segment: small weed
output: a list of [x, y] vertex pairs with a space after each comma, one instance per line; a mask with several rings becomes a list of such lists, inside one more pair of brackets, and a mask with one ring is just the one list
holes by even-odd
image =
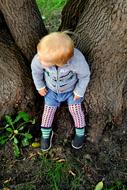
[[29, 132], [28, 128], [25, 128], [30, 124], [35, 124], [35, 119], [31, 120], [28, 114], [24, 112], [20, 111], [17, 116], [13, 119], [13, 117], [6, 115], [3, 121], [3, 126], [0, 130], [2, 130], [1, 133], [2, 135], [0, 137], [0, 145], [6, 144], [9, 141], [11, 141], [13, 146], [14, 155], [17, 157], [19, 157], [21, 153], [21, 149], [19, 148], [23, 147], [28, 146], [32, 137], [32, 136]]

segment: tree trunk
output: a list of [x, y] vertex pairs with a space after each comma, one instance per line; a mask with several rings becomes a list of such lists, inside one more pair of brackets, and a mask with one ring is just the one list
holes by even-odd
[[15, 113], [18, 110], [30, 111], [33, 110], [34, 105], [35, 97], [33, 93], [33, 88], [32, 81], [29, 74], [28, 69], [25, 65], [25, 61], [22, 56], [20, 52], [17, 48], [13, 41], [13, 40], [8, 32], [7, 27], [6, 29], [6, 24], [3, 19], [1, 14], [0, 21], [1, 24], [2, 22], [2, 29], [0, 32], [0, 83], [0, 87], [1, 85], [0, 94], [0, 117], [1, 117], [5, 114]]
[[59, 28], [59, 30], [67, 29], [71, 31], [74, 31], [78, 22], [79, 19], [83, 11], [88, 4], [87, 5], [88, 1], [89, 0], [87, 0], [85, 4], [84, 1], [85, 0], [70, 0], [70, 2], [69, 0], [63, 9], [62, 12], [62, 17], [61, 24]]
[[30, 0], [0, 0], [0, 8], [4, 16], [6, 22], [16, 44], [29, 61], [32, 59], [36, 51], [36, 46], [40, 38], [46, 34], [47, 34], [47, 31], [42, 21], [41, 15], [39, 11], [35, 2], [36, 1]]
[[28, 67], [32, 58], [36, 52], [36, 46], [40, 38], [46, 34], [47, 32], [41, 19], [40, 14], [34, 1], [30, 0], [23, 0], [25, 1], [15, 0], [10, 1], [8, 0], [0, 0], [0, 32], [0, 91], [0, 118], [6, 114], [13, 114], [20, 110], [28, 111], [30, 113], [35, 110], [35, 103], [37, 106], [35, 94], [35, 89], [31, 78], [31, 74], [30, 67]]
[[[69, 8], [67, 5], [63, 12], [63, 16], [68, 10], [70, 10], [69, 15], [79, 15], [79, 9], [81, 9], [81, 14], [76, 24], [73, 38], [75, 42], [77, 47], [83, 52], [87, 59], [91, 69], [91, 80], [87, 89], [85, 105], [87, 109], [89, 116], [89, 121], [88, 125], [90, 125], [89, 134], [89, 139], [93, 142], [98, 142], [102, 135], [103, 130], [108, 122], [113, 123], [119, 125], [127, 125], [127, 1], [123, 0], [119, 1], [102, 1], [104, 0], [94, 1], [96, 0], [83, 1], [85, 5], [82, 12], [82, 7], [76, 6], [80, 1], [70, 1]], [[62, 21], [63, 25], [61, 27], [62, 29], [66, 29], [73, 25], [73, 21], [72, 17], [69, 17], [68, 20], [64, 16]], [[75, 9], [69, 9], [73, 5]]]

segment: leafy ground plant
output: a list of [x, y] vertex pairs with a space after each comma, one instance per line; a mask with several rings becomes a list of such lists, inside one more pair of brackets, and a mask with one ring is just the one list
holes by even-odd
[[29, 115], [25, 112], [20, 111], [17, 115], [13, 120], [13, 117], [9, 115], [6, 115], [3, 121], [3, 126], [0, 130], [2, 130], [0, 138], [0, 145], [4, 145], [5, 144], [9, 141], [11, 141], [13, 146], [14, 155], [17, 157], [19, 157], [21, 153], [21, 147], [24, 147], [29, 145], [30, 141], [32, 138], [32, 136], [29, 131], [28, 126], [29, 125], [34, 125], [35, 123], [35, 119], [33, 119], [31, 120]]

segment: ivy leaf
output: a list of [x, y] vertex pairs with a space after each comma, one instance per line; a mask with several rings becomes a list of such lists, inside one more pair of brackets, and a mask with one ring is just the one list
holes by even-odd
[[95, 190], [102, 190], [103, 188], [103, 181], [101, 181], [96, 185]]

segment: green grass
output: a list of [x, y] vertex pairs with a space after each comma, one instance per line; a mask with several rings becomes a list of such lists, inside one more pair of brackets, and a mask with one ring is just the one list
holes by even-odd
[[53, 13], [53, 12], [57, 11], [61, 11], [63, 7], [67, 0], [36, 0], [40, 10], [41, 14], [47, 18], [51, 16]]
[[59, 190], [61, 189], [60, 185], [61, 187], [61, 183], [63, 180], [68, 184], [69, 184], [68, 177], [69, 177], [68, 174], [69, 174], [68, 171], [70, 168], [71, 167], [69, 163], [67, 162], [60, 162], [54, 161], [51, 159], [47, 159], [43, 154], [42, 159], [42, 164], [41, 168], [43, 168], [43, 176], [45, 176], [45, 180], [50, 188], [50, 189], [55, 190]]
[[44, 22], [46, 26], [49, 31], [56, 31], [58, 28], [60, 24], [61, 18], [61, 12], [64, 6], [67, 1], [68, 0], [36, 0], [38, 6], [42, 16]]
[[121, 181], [117, 181], [115, 184], [109, 186], [109, 187], [103, 189], [106, 190], [127, 190], [127, 186]]
[[[44, 154], [43, 153], [41, 157], [40, 174], [39, 173], [36, 175], [40, 175], [46, 183], [47, 185], [46, 184], [47, 189], [56, 190], [66, 189], [75, 190], [79, 189], [80, 190], [84, 188], [82, 187], [86, 187], [87, 190], [87, 185], [86, 181], [87, 182], [84, 174], [82, 170], [81, 171], [81, 166], [77, 165], [80, 163], [68, 160], [67, 160], [63, 162], [59, 162], [59, 160], [54, 160], [51, 158], [46, 158], [48, 157]], [[121, 181], [116, 181], [115, 183], [110, 185], [107, 188], [105, 183], [104, 181], [104, 186], [102, 190], [127, 190], [127, 186]], [[93, 186], [92, 184], [91, 190], [95, 190], [95, 185]], [[70, 173], [71, 170], [74, 173]]]

